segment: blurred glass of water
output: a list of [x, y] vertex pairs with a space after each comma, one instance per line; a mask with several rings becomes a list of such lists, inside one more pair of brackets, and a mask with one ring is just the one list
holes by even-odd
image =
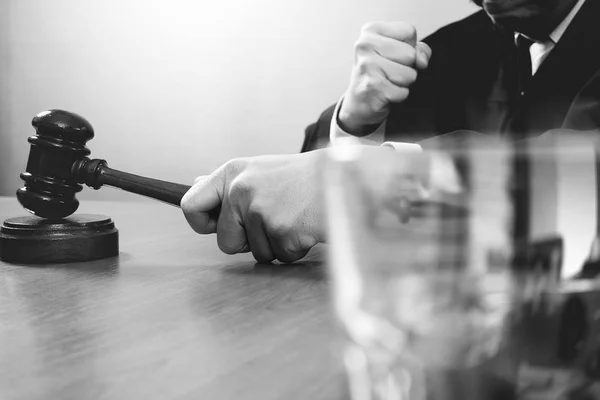
[[513, 285], [508, 265], [512, 246], [512, 212], [510, 186], [512, 167], [509, 148], [501, 143], [477, 143], [472, 141], [460, 148], [425, 151], [407, 145], [405, 151], [345, 144], [331, 148], [324, 164], [322, 185], [328, 218], [329, 264], [335, 313], [346, 335], [344, 359], [348, 372], [353, 400], [466, 400], [507, 399], [512, 374], [511, 367], [501, 357], [507, 315], [510, 311]]

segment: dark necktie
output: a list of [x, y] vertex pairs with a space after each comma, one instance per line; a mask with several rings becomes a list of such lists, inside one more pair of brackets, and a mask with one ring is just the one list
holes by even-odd
[[535, 42], [522, 35], [519, 35], [516, 40], [516, 42], [518, 53], [518, 60], [519, 82], [519, 93], [523, 95], [527, 88], [532, 76], [532, 67], [530, 51], [529, 52], [531, 45]]

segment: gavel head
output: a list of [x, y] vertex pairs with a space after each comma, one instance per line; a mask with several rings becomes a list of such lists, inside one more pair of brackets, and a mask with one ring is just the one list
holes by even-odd
[[35, 215], [50, 219], [59, 219], [73, 214], [80, 205], [74, 194], [82, 190], [82, 186], [77, 183], [72, 170], [75, 163], [85, 158], [90, 154], [90, 150], [86, 147], [86, 143], [94, 137], [94, 131], [89, 122], [79, 115], [61, 110], [49, 110], [41, 113], [34, 117], [32, 123], [36, 131], [36, 135], [29, 137], [28, 141], [31, 145], [26, 171], [20, 175], [26, 185], [17, 190], [17, 197], [22, 206]]

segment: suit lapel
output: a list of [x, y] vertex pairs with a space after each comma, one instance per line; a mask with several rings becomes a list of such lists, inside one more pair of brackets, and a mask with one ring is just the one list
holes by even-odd
[[525, 123], [524, 131], [534, 129], [542, 131], [562, 126], [562, 122], [575, 96], [600, 67], [600, 0], [587, 0], [578, 13], [566, 31], [532, 79], [530, 89], [524, 96], [521, 111], [529, 113], [529, 121]]
[[538, 87], [546, 82], [551, 77], [559, 77], [558, 87], [581, 86], [600, 66], [600, 0], [587, 0], [552, 51], [532, 79], [537, 83]]

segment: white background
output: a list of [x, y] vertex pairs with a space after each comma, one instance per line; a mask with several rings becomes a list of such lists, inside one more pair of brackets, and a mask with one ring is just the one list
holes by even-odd
[[[40, 110], [60, 108], [76, 112], [90, 120], [97, 135], [89, 144], [93, 157], [105, 158], [111, 167], [156, 178], [190, 184], [197, 175], [207, 174], [230, 158], [273, 153], [299, 152], [306, 126], [317, 119], [322, 110], [336, 102], [346, 88], [353, 61], [353, 46], [364, 23], [375, 20], [404, 20], [412, 22], [423, 36], [451, 21], [463, 17], [476, 9], [468, 0], [51, 0], [0, 0], [0, 195], [12, 195], [21, 184], [18, 174], [24, 170], [28, 152], [27, 137], [32, 134], [31, 120]], [[103, 187], [98, 193], [86, 188], [79, 198], [135, 200], [134, 196]]]

